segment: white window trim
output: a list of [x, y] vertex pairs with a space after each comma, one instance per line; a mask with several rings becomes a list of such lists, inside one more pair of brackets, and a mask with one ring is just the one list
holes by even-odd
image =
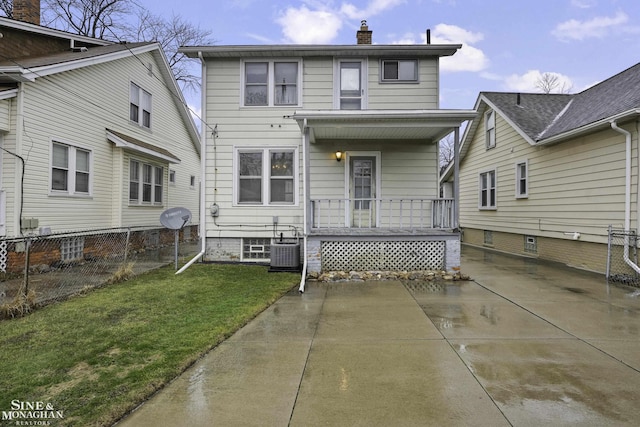
[[341, 58], [337, 59], [334, 59], [334, 68], [333, 85], [334, 89], [333, 98], [333, 108], [340, 111], [340, 64], [343, 62], [361, 62], [361, 88], [362, 92], [361, 101], [361, 110], [368, 109], [368, 59], [356, 58]]
[[[84, 146], [67, 142], [60, 139], [50, 139], [49, 150], [49, 178], [48, 182], [49, 196], [60, 196], [85, 198], [89, 198], [93, 196], [93, 182], [94, 178], [93, 151], [90, 149]], [[52, 172], [53, 166], [53, 148], [54, 144], [63, 145], [69, 147], [69, 160], [67, 190], [56, 190], [52, 189], [52, 182], [53, 176]], [[75, 193], [76, 151], [78, 149], [89, 152], [89, 172], [88, 193], [81, 192]]]
[[169, 169], [168, 179], [169, 181], [169, 185], [172, 186], [176, 186], [176, 171], [172, 169]]
[[[415, 84], [420, 83], [419, 64], [418, 59], [414, 58], [381, 58], [379, 62], [379, 82], [385, 84]], [[415, 67], [416, 77], [414, 80], [392, 79], [384, 79], [384, 64], [386, 61], [409, 62], [415, 62]]]
[[[303, 61], [299, 58], [281, 58], [269, 59], [262, 58], [253, 60], [241, 60], [240, 63], [240, 99], [239, 104], [241, 108], [253, 109], [256, 108], [279, 108], [302, 107], [302, 102], [303, 94], [302, 90], [303, 86]], [[245, 79], [246, 75], [245, 70], [245, 64], [253, 62], [260, 63], [268, 63], [268, 77], [267, 81], [268, 99], [267, 105], [245, 105], [245, 87], [246, 89]], [[275, 105], [275, 88], [274, 73], [275, 63], [283, 63], [285, 62], [294, 62], [298, 64], [296, 89], [297, 87], [297, 104]]]
[[[496, 115], [495, 110], [491, 109], [485, 112], [484, 116], [485, 134], [485, 145], [488, 150], [495, 147], [497, 143], [496, 140], [497, 136], [496, 127]], [[492, 128], [489, 128], [489, 119], [492, 114], [493, 120], [493, 140], [490, 140], [489, 135], [489, 130]]]
[[[161, 207], [165, 204], [168, 175], [166, 172], [168, 169], [166, 165], [151, 162], [140, 159], [141, 158], [130, 157], [128, 162], [127, 179], [127, 193], [128, 206], [137, 207], [141, 206], [150, 207]], [[131, 162], [137, 162], [139, 165], [138, 197], [137, 201], [131, 200], [129, 196], [130, 182], [130, 172]], [[144, 165], [148, 165], [152, 167], [151, 180], [151, 202], [143, 202], [144, 180]], [[162, 168], [162, 202], [155, 202], [156, 174], [156, 168]]]
[[[515, 163], [515, 199], [523, 199], [528, 198], [529, 180], [529, 168], [528, 159], [524, 159], [526, 160], [519, 161]], [[525, 164], [525, 174], [524, 178], [525, 182], [525, 192], [520, 194], [520, 181], [522, 177], [520, 175], [520, 167], [518, 166]]]
[[[492, 168], [490, 169], [483, 170], [478, 173], [478, 210], [497, 210], [498, 204], [498, 179], [497, 168]], [[494, 173], [495, 185], [494, 189], [495, 195], [495, 205], [482, 206], [482, 175], [492, 172]]]
[[[254, 207], [258, 206], [283, 207], [299, 206], [299, 154], [297, 146], [234, 146], [233, 159], [233, 207]], [[270, 187], [270, 172], [269, 174], [270, 158], [269, 153], [273, 151], [293, 151], [294, 168], [293, 175], [293, 193], [294, 199], [293, 203], [286, 203], [282, 202], [274, 203], [269, 203]], [[239, 193], [239, 152], [252, 152], [261, 151], [263, 156], [262, 169], [262, 203], [238, 203]]]
[[[137, 83], [130, 81], [129, 88], [129, 108], [130, 110], [132, 101], [131, 96], [131, 87], [135, 85], [138, 89], [139, 94], [138, 99], [139, 100], [138, 107], [138, 121], [131, 120], [131, 113], [129, 110], [129, 118], [130, 122], [135, 124], [140, 127], [146, 129], [151, 129], [153, 124], [153, 98], [152, 94]], [[144, 119], [142, 101], [143, 97], [141, 96], [145, 93], [149, 95], [149, 116], [150, 114], [149, 122], [149, 126], [144, 126]]]

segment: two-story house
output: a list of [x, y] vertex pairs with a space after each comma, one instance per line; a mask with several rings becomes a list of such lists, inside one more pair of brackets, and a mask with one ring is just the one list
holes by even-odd
[[[160, 214], [168, 208], [178, 206], [190, 209], [193, 214], [192, 224], [198, 225], [200, 165], [200, 147], [199, 134], [159, 43], [115, 43], [76, 35], [40, 26], [36, 23], [0, 18], [0, 236], [8, 238], [27, 235], [39, 236], [64, 232], [122, 227], [147, 227], [161, 230]], [[16, 2], [16, 5], [38, 7], [30, 16], [39, 16], [39, 2]], [[82, 245], [75, 244], [71, 258], [83, 258]]]
[[439, 199], [438, 141], [475, 116], [473, 110], [439, 110], [439, 58], [454, 54], [461, 45], [371, 45], [371, 33], [363, 20], [355, 45], [300, 45], [200, 46], [180, 48], [188, 56], [202, 59], [204, 135], [206, 166], [204, 203], [207, 209], [205, 260], [270, 261], [280, 257], [280, 241], [300, 242], [305, 271], [458, 269], [459, 265], [459, 244], [454, 199]]

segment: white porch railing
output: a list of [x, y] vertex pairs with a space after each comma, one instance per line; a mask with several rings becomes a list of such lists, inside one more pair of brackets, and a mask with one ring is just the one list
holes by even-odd
[[384, 199], [311, 199], [311, 229], [348, 228], [414, 229], [446, 229], [455, 228], [454, 209], [454, 199], [393, 198]]

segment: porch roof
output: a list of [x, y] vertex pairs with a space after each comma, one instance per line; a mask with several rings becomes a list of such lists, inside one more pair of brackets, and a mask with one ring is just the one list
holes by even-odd
[[436, 142], [460, 126], [465, 121], [474, 119], [477, 113], [473, 110], [454, 110], [439, 109], [435, 110], [304, 110], [295, 112], [291, 117], [296, 120], [302, 131], [309, 129], [311, 143], [323, 140], [349, 139], [366, 140], [417, 140], [425, 142]]

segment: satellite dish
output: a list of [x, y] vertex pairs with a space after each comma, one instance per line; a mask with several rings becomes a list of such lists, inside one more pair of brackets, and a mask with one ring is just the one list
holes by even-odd
[[190, 211], [186, 208], [180, 207], [175, 207], [165, 210], [160, 216], [160, 221], [163, 226], [170, 229], [176, 230], [180, 230], [187, 224], [191, 221], [192, 215]]

